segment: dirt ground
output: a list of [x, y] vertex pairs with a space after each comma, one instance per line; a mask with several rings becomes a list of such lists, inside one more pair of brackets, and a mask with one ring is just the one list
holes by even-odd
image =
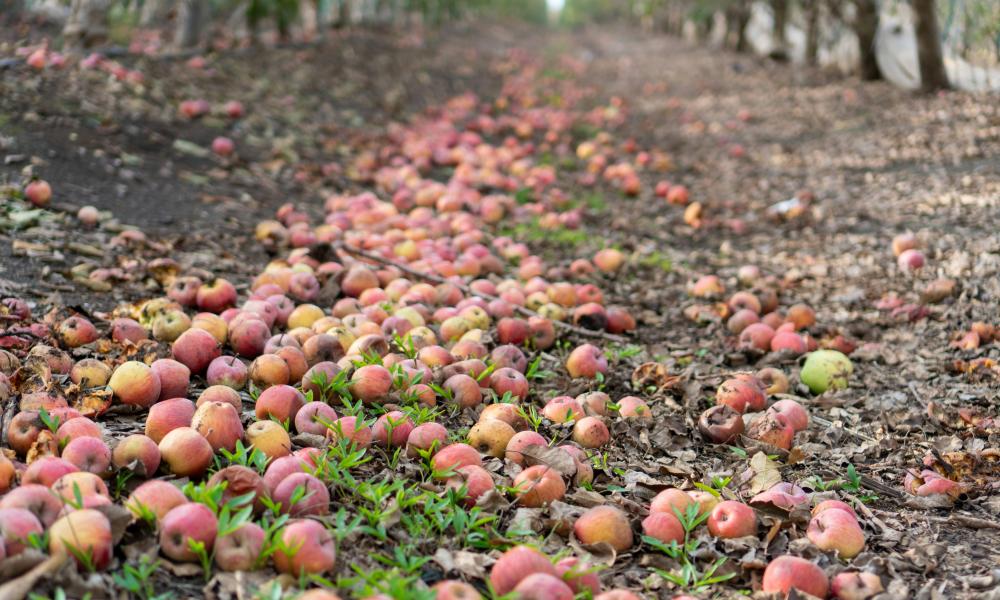
[[[960, 351], [950, 343], [977, 320], [996, 324], [1000, 293], [1000, 104], [995, 97], [943, 92], [933, 98], [648, 34], [614, 29], [562, 32], [509, 27], [463, 26], [419, 37], [368, 31], [341, 32], [321, 46], [221, 54], [199, 70], [181, 60], [121, 59], [146, 78], [140, 87], [74, 69], [39, 76], [23, 68], [0, 73], [0, 182], [15, 182], [28, 163], [57, 190], [53, 210], [26, 214], [0, 208], [0, 293], [30, 298], [40, 306], [73, 305], [96, 314], [158, 290], [145, 263], [160, 257], [247, 283], [269, 258], [253, 237], [255, 225], [286, 202], [319, 216], [326, 193], [367, 189], [345, 173], [359, 149], [377, 147], [387, 128], [468, 91], [489, 102], [513, 76], [498, 63], [514, 48], [540, 60], [554, 94], [567, 80], [589, 93], [584, 104], [601, 107], [619, 97], [622, 119], [614, 138], [668, 154], [672, 166], [666, 173], [640, 172], [644, 188], [633, 198], [602, 184], [567, 190], [587, 205], [580, 235], [545, 235], [526, 227], [512, 230], [552, 262], [562, 264], [612, 245], [629, 253], [626, 271], [599, 281], [611, 303], [627, 306], [640, 321], [631, 346], [614, 347], [615, 373], [608, 392], [626, 395], [631, 369], [653, 359], [682, 377], [683, 384], [651, 400], [656, 423], [642, 428], [619, 423], [598, 489], [646, 502], [661, 487], [743, 473], [747, 459], [699, 440], [693, 423], [726, 372], [773, 365], [795, 374], [796, 359], [738, 351], [722, 320], [695, 323], [684, 311], [696, 304], [687, 287], [699, 275], [716, 274], [734, 291], [738, 267], [752, 263], [781, 283], [783, 307], [804, 301], [817, 310], [817, 340], [843, 335], [855, 341], [853, 386], [812, 398], [803, 387], [795, 390], [815, 419], [782, 469], [782, 478], [822, 492], [822, 481], [847, 480], [850, 464], [862, 479], [849, 493], [863, 498], [868, 548], [852, 563], [883, 575], [889, 598], [1000, 598], [1000, 460], [983, 450], [998, 448], [997, 405], [1000, 370], [967, 368], [975, 358], [1000, 360], [996, 344]], [[782, 529], [757, 546], [713, 545], [712, 551], [745, 568], [739, 576], [704, 593], [726, 596], [753, 589], [768, 556], [790, 549], [811, 559], [821, 553]], [[903, 490], [903, 477], [931, 456], [960, 471], [968, 488], [952, 506], [936, 506]], [[605, 580], [667, 597], [671, 586], [646, 580], [657, 558], [637, 550], [617, 558]], [[236, 96], [252, 110], [237, 124], [216, 115], [193, 122], [177, 116], [178, 103], [198, 96], [217, 104]], [[892, 237], [908, 230], [919, 236], [929, 263], [916, 275], [901, 272], [889, 247]], [[703, 210], [698, 228], [684, 222], [684, 209], [653, 196], [659, 178], [685, 185]], [[71, 215], [87, 204], [109, 212], [112, 221], [95, 230], [82, 229]], [[238, 141], [238, 159], [220, 159], [200, 150], [223, 132]], [[163, 588], [197, 597], [203, 581], [189, 573], [163, 577]], [[941, 278], [954, 281], [954, 292], [930, 299], [927, 287]], [[143, 230], [145, 240], [123, 240], [120, 231], [127, 225]], [[548, 392], [573, 383], [556, 377], [543, 385]], [[441, 578], [441, 568], [427, 565], [426, 579]], [[801, 206], [800, 214], [780, 213], [781, 204]]]

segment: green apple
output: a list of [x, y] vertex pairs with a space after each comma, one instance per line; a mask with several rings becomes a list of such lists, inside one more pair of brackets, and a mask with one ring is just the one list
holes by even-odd
[[813, 393], [818, 394], [822, 393], [829, 389], [842, 389], [848, 386], [848, 378], [853, 371], [853, 366], [849, 358], [839, 351], [823, 349], [812, 352], [807, 356], [800, 374], [801, 381], [810, 388]]

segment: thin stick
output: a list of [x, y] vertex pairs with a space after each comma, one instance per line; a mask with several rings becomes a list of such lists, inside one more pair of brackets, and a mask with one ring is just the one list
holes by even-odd
[[[865, 441], [873, 443], [877, 443], [877, 440], [863, 433], [857, 431], [845, 425], [842, 430], [847, 433]], [[812, 420], [825, 427], [828, 429], [832, 428], [834, 423], [820, 416], [811, 416]], [[790, 396], [785, 393], [780, 396]], [[791, 396], [794, 400], [799, 397]]]
[[[340, 243], [330, 244], [336, 250], [385, 265], [394, 267], [409, 275], [437, 283], [448, 283], [454, 285], [465, 294], [479, 297], [489, 301], [498, 300], [498, 297], [488, 294], [474, 291], [462, 284], [451, 281], [437, 275], [417, 271], [407, 266], [371, 253]], [[602, 338], [617, 343], [626, 343], [630, 340], [624, 337], [599, 331], [585, 329], [560, 321], [552, 320], [554, 325], [563, 329], [581, 336]], [[538, 313], [518, 305], [514, 305], [514, 311], [529, 317], [539, 317]]]
[[845, 492], [845, 497], [850, 500], [859, 511], [882, 530], [883, 532], [893, 530], [889, 527], [871, 511], [872, 510], [859, 499], [853, 495]]
[[0, 598], [7, 600], [20, 600], [28, 596], [40, 578], [55, 572], [68, 560], [68, 555], [65, 550], [59, 550], [26, 573], [0, 586]]
[[926, 516], [929, 521], [940, 523], [956, 523], [965, 527], [973, 529], [989, 529], [1000, 530], [1000, 523], [979, 518], [958, 514], [952, 514], [947, 517]]

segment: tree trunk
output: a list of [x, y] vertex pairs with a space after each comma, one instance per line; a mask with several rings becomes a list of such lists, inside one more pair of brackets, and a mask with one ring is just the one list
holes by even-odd
[[107, 0], [72, 0], [69, 17], [63, 31], [66, 47], [72, 50], [103, 44], [108, 40], [108, 27], [107, 20], [111, 2]]
[[24, 4], [23, 0], [0, 0], [0, 24], [13, 23], [19, 19], [24, 9]]
[[739, 0], [738, 5], [738, 13], [736, 49], [737, 52], [746, 53], [749, 49], [749, 45], [746, 34], [746, 30], [751, 16], [750, 6], [748, 0]]
[[275, 0], [272, 4], [274, 17], [280, 43], [288, 43], [291, 39], [291, 33], [292, 27], [299, 12], [299, 0]]
[[779, 60], [784, 60], [788, 59], [786, 29], [788, 18], [789, 3], [788, 0], [771, 0], [771, 4], [774, 16], [774, 25], [772, 33], [773, 39], [773, 48], [770, 54], [772, 58]]
[[314, 15], [313, 27], [316, 29], [313, 33], [316, 39], [323, 39], [327, 25], [327, 16], [329, 3], [325, 0], [310, 0], [303, 3], [303, 6], [311, 3], [312, 10]]
[[735, 47], [736, 30], [738, 26], [738, 16], [736, 6], [729, 5], [725, 11], [725, 35], [723, 39], [723, 43], [724, 47], [729, 48]]
[[805, 6], [806, 16], [806, 38], [805, 59], [807, 64], [815, 67], [818, 63], [819, 33], [819, 26], [820, 6], [818, 0], [806, 0]]
[[950, 87], [943, 59], [941, 44], [940, 31], [935, 10], [934, 0], [911, 0], [914, 15], [922, 89], [926, 91], [934, 91]]
[[201, 43], [204, 26], [208, 19], [208, 8], [206, 0], [181, 0], [179, 7], [175, 32], [174, 44], [179, 48], [186, 49], [197, 47]]
[[346, 27], [350, 24], [351, 14], [351, 5], [350, 0], [339, 0], [339, 6], [337, 22], [337, 27]]
[[139, 27], [152, 27], [163, 24], [167, 19], [173, 7], [174, 2], [171, 0], [144, 0], [140, 13], [139, 22]]
[[860, 60], [860, 74], [862, 79], [869, 81], [883, 79], [876, 58], [875, 43], [879, 25], [879, 15], [875, 0], [856, 0], [857, 11], [854, 27], [859, 42]]

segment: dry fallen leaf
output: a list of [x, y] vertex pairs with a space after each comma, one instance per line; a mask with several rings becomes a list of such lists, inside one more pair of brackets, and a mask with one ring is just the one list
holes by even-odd
[[749, 493], [755, 495], [763, 491], [768, 490], [781, 481], [781, 475], [776, 462], [770, 459], [767, 455], [762, 452], [758, 452], [751, 457], [750, 466], [754, 474], [750, 481], [750, 486]]

